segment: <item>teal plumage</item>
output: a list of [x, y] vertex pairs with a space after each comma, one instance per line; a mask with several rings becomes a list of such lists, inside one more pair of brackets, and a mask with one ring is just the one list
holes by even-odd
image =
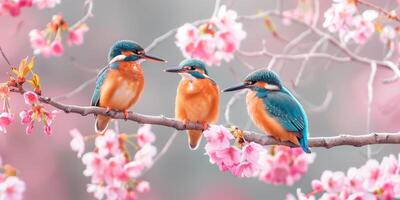
[[308, 130], [307, 128], [308, 120], [304, 110], [300, 104], [292, 94], [284, 87], [279, 91], [268, 91], [264, 89], [263, 91], [258, 90], [256, 95], [263, 100], [264, 105], [265, 103], [265, 108], [271, 116], [277, 120], [286, 130], [291, 132], [300, 133], [297, 137], [302, 148], [305, 152], [310, 152], [307, 141], [308, 137]]
[[245, 79], [243, 84], [238, 86], [233, 87], [223, 90], [226, 92], [238, 90], [247, 88], [255, 92], [255, 96], [262, 101], [261, 107], [257, 107], [257, 109], [265, 109], [266, 113], [278, 123], [282, 128], [288, 132], [287, 134], [295, 134], [296, 138], [292, 138], [296, 141], [297, 140], [304, 152], [310, 153], [311, 152], [308, 145], [308, 120], [305, 112], [298, 100], [294, 97], [288, 89], [283, 86], [278, 75], [271, 71], [262, 69], [251, 73]]
[[99, 106], [100, 96], [101, 86], [103, 85], [104, 81], [105, 80], [110, 69], [110, 68], [108, 65], [101, 70], [97, 76], [95, 88], [91, 99], [91, 106]]

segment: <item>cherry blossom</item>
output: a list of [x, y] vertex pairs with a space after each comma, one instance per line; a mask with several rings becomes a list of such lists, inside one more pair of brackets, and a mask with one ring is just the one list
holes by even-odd
[[153, 132], [151, 132], [151, 125], [149, 125], [147, 124], [138, 129], [137, 138], [138, 145], [142, 147], [147, 144], [152, 143], [155, 141], [155, 136]]
[[[157, 151], [156, 147], [152, 144], [155, 140], [155, 136], [151, 140], [147, 140], [142, 146], [138, 145], [141, 140], [129, 140], [138, 136], [136, 135], [118, 134], [112, 130], [108, 130], [102, 135], [95, 136], [95, 147], [93, 151], [87, 152], [82, 155], [82, 162], [85, 166], [84, 175], [91, 178], [91, 182], [87, 186], [87, 192], [92, 193], [96, 199], [120, 199], [133, 200], [137, 199], [136, 192], [143, 193], [150, 191], [150, 183], [140, 178], [144, 171], [152, 166]], [[71, 144], [71, 150], [78, 151], [78, 155], [84, 151], [85, 141], [79, 131], [75, 129], [70, 132], [73, 137]], [[150, 125], [145, 125], [138, 130], [138, 134], [150, 134]], [[135, 155], [130, 155], [126, 146], [127, 144], [132, 145], [136, 150]], [[136, 141], [138, 144], [134, 144]]]
[[50, 8], [54, 8], [57, 4], [60, 4], [61, 0], [33, 0], [33, 4], [34, 2], [38, 7], [40, 9]]
[[[46, 28], [42, 30], [34, 29], [29, 32], [30, 42], [35, 54], [40, 54], [45, 57], [56, 56], [62, 56], [64, 52], [64, 47], [63, 40], [62, 36], [64, 32], [69, 33], [66, 41], [69, 46], [76, 45], [81, 45], [83, 42], [83, 37], [84, 33], [88, 31], [89, 27], [85, 24], [79, 24], [71, 26], [65, 21], [61, 15], [54, 15], [52, 19], [48, 24]], [[56, 1], [50, 0], [44, 0], [43, 2], [54, 2]]]
[[375, 21], [378, 17], [378, 12], [374, 10], [364, 10], [361, 15], [356, 6], [355, 1], [339, 0], [335, 0], [332, 4], [330, 8], [326, 11], [324, 15], [325, 19], [323, 26], [331, 32], [338, 32], [340, 37], [342, 41], [346, 43], [352, 40], [358, 44], [364, 44], [375, 32]]
[[142, 182], [138, 183], [137, 188], [136, 186], [137, 191], [141, 193], [145, 193], [150, 191], [150, 186], [149, 182], [145, 181], [140, 181]]
[[47, 135], [51, 135], [52, 133], [51, 125], [54, 121], [55, 115], [58, 112], [55, 110], [51, 111], [47, 111], [40, 103], [38, 100], [39, 98], [36, 93], [28, 91], [24, 93], [24, 95], [25, 103], [31, 106], [31, 108], [29, 109], [22, 110], [19, 114], [22, 124], [23, 124], [27, 125], [26, 130], [26, 134], [30, 135], [32, 132], [34, 127], [34, 123], [35, 121], [44, 123], [43, 124], [43, 132]]
[[20, 15], [22, 7], [31, 7], [33, 3], [32, 0], [2, 0], [4, 1], [0, 2], [0, 15], [1, 15], [5, 12], [7, 12], [12, 16], [14, 17]]
[[287, 185], [291, 185], [302, 177], [308, 170], [308, 165], [314, 162], [315, 154], [306, 154], [299, 148], [291, 148], [284, 146], [274, 146], [265, 154], [261, 154], [261, 164], [263, 167], [259, 177], [264, 182], [278, 185], [283, 184]]
[[[383, 158], [381, 163], [374, 159], [369, 160], [362, 166], [360, 168], [352, 167], [348, 169], [347, 174], [339, 171], [335, 172], [327, 170], [322, 173], [320, 180], [312, 180], [312, 191], [305, 196], [310, 199], [316, 199], [315, 195], [321, 195], [320, 199], [335, 199], [339, 200], [343, 199], [360, 200], [391, 199], [396, 199], [400, 197], [400, 160], [393, 155], [390, 155]], [[297, 199], [304, 199], [304, 193], [297, 193]], [[292, 199], [296, 199], [293, 195], [287, 195]]]
[[185, 24], [177, 30], [176, 39], [176, 44], [181, 50], [183, 54], [186, 58], [194, 58], [201, 59], [209, 65], [220, 65], [221, 60], [228, 62], [232, 60], [235, 52], [240, 46], [241, 41], [246, 37], [246, 33], [243, 30], [242, 24], [237, 22], [237, 13], [232, 10], [228, 10], [223, 4], [220, 8], [216, 16], [215, 16], [208, 22], [197, 27], [191, 24]]
[[16, 169], [10, 165], [6, 164], [3, 164], [0, 156], [0, 170], [1, 168], [0, 175], [0, 199], [3, 200], [19, 200], [23, 199], [23, 193], [25, 192], [26, 188], [25, 184], [17, 175]]
[[70, 143], [70, 146], [72, 150], [77, 152], [77, 157], [81, 157], [84, 152], [85, 148], [85, 144], [83, 136], [81, 134], [78, 129], [72, 129], [70, 132], [70, 134], [73, 138]]
[[3, 112], [1, 113], [0, 114], [0, 131], [6, 133], [7, 131], [6, 127], [10, 125], [12, 123], [13, 119], [13, 114], [8, 112]]
[[252, 142], [237, 146], [231, 146], [231, 140], [236, 139], [224, 126], [211, 125], [208, 130], [204, 130], [203, 134], [207, 142], [205, 146], [206, 155], [208, 155], [210, 159], [210, 163], [217, 165], [221, 171], [229, 171], [234, 175], [240, 177], [259, 177], [259, 179], [267, 183], [291, 185], [298, 180], [307, 172], [309, 163], [310, 165], [313, 161], [316, 154], [306, 154], [299, 148], [291, 148], [284, 146], [274, 146], [269, 149], [267, 149], [256, 143]]
[[89, 29], [87, 25], [83, 24], [74, 29], [70, 30], [67, 40], [67, 44], [70, 46], [75, 45], [79, 45], [83, 44], [84, 37], [84, 33], [86, 33]]

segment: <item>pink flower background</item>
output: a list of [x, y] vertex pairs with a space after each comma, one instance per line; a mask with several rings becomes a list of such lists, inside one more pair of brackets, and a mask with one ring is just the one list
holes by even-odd
[[[69, 92], [97, 74], [94, 71], [106, 65], [108, 49], [114, 41], [121, 39], [132, 39], [146, 47], [155, 38], [172, 28], [181, 26], [190, 21], [211, 17], [214, 1], [199, 2], [185, 1], [150, 1], [96, 1], [94, 9], [95, 18], [89, 20], [90, 31], [86, 32], [83, 45], [64, 48], [64, 56], [47, 58], [39, 56], [35, 68], [41, 76], [44, 95], [53, 97]], [[311, 191], [311, 181], [320, 178], [324, 170], [347, 172], [350, 167], [360, 167], [366, 163], [366, 148], [341, 147], [330, 149], [313, 148], [317, 156], [305, 175], [291, 186], [277, 186], [261, 182], [256, 179], [244, 179], [235, 177], [228, 173], [221, 173], [218, 167], [210, 164], [203, 148], [193, 152], [187, 148], [186, 138], [183, 134], [178, 136], [172, 147], [143, 178], [151, 182], [151, 192], [138, 195], [142, 199], [146, 200], [157, 199], [233, 199], [241, 200], [266, 198], [271, 199], [284, 199], [287, 193], [296, 193], [296, 188], [301, 187], [303, 192]], [[17, 168], [20, 176], [26, 183], [25, 199], [30, 200], [43, 199], [93, 199], [92, 195], [86, 192], [86, 185], [90, 180], [82, 174], [85, 167], [70, 148], [70, 129], [78, 128], [83, 135], [93, 134], [94, 117], [59, 113], [52, 126], [53, 131], [51, 137], [42, 134], [42, 128], [39, 124], [28, 137], [25, 133], [25, 125], [21, 125], [18, 120], [9, 127], [6, 134], [0, 133], [0, 154], [4, 162], [9, 163]], [[311, 136], [332, 136], [340, 134], [366, 134], [367, 82], [369, 67], [351, 63], [335, 63], [325, 68], [326, 60], [311, 60], [296, 91], [304, 99], [316, 105], [322, 102], [327, 91], [332, 91], [334, 96], [329, 108], [321, 113], [309, 113]], [[24, 9], [20, 16], [15, 18], [7, 15], [0, 17], [0, 44], [12, 63], [16, 65], [22, 58], [32, 54], [28, 34], [31, 29], [42, 29], [54, 14], [63, 13], [64, 20], [77, 21], [84, 13], [81, 2], [65, 1], [52, 10]], [[147, 114], [173, 116], [175, 92], [179, 78], [162, 72], [165, 68], [175, 66], [184, 58], [173, 37], [157, 47], [152, 53], [168, 60], [168, 64], [147, 63], [143, 65], [146, 80], [145, 91], [140, 101], [133, 110], [137, 112]], [[386, 70], [378, 69], [372, 113], [372, 131], [395, 131], [400, 129], [400, 109], [397, 103], [400, 99], [398, 91], [400, 83], [385, 85], [377, 81], [390, 75]], [[260, 20], [243, 23], [243, 29], [248, 33], [240, 45], [241, 49], [251, 51], [261, 49], [261, 40], [267, 38], [269, 51], [281, 52], [282, 42], [273, 38]], [[229, 62], [209, 60], [209, 64], [220, 64], [220, 66], [209, 68], [210, 75], [223, 88], [237, 82], [236, 78], [229, 72], [228, 66], [233, 67], [241, 79], [249, 72], [247, 68], [236, 61]], [[240, 15], [254, 14], [261, 8], [273, 8], [275, 3], [267, 1], [236, 1], [232, 8]], [[249, 125], [243, 98], [236, 103], [232, 113], [232, 120], [245, 129], [258, 130]], [[285, 62], [282, 69], [279, 73], [287, 85], [293, 80], [301, 63], [297, 62]], [[89, 105], [93, 84], [65, 102], [81, 105]], [[378, 52], [384, 52], [379, 36], [374, 36], [376, 41], [369, 43], [361, 49], [360, 54], [373, 57]], [[160, 149], [174, 130], [153, 125], [152, 130], [157, 137], [155, 145]], [[377, 145], [372, 148], [375, 153], [373, 157], [379, 160], [389, 153], [399, 153], [398, 145]], [[280, 34], [287, 38], [293, 38], [303, 30], [299, 27], [279, 25], [279, 20], [275, 20]], [[28, 108], [22, 97], [13, 94], [12, 108], [17, 112]], [[127, 133], [135, 133], [140, 126], [132, 122], [120, 122], [120, 131]], [[0, 58], [1, 81], [6, 81], [8, 67], [4, 60]], [[264, 67], [268, 64], [265, 57], [249, 61], [255, 66]], [[227, 94], [221, 94], [221, 108], [225, 105], [231, 96]], [[323, 11], [328, 9], [330, 2], [325, 2], [320, 6]], [[288, 8], [295, 8], [295, 2], [287, 3]], [[221, 114], [219, 124], [226, 123]], [[323, 20], [321, 15], [320, 27]]]

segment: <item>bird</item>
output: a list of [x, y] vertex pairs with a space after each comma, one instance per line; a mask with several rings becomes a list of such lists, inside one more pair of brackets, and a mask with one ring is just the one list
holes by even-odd
[[[103, 107], [109, 110], [123, 111], [126, 119], [128, 116], [128, 109], [136, 103], [142, 94], [144, 86], [144, 76], [140, 61], [147, 60], [161, 62], [166, 62], [165, 60], [152, 56], [146, 54], [144, 49], [140, 45], [133, 41], [127, 40], [121, 40], [115, 42], [109, 50], [108, 59], [108, 65], [101, 70], [97, 76], [96, 83], [91, 100], [91, 106]], [[100, 115], [96, 115], [95, 128], [96, 133], [103, 134], [106, 129], [111, 118], [107, 116]]]
[[272, 71], [264, 69], [260, 69], [251, 73], [244, 79], [243, 84], [223, 90], [223, 92], [227, 92], [245, 89], [249, 89], [246, 96], [246, 104], [248, 113], [253, 123], [262, 131], [280, 141], [288, 141], [301, 147], [304, 152], [311, 153], [308, 143], [309, 132], [308, 129], [308, 121], [307, 116], [302, 106], [294, 96], [282, 83], [278, 75]]
[[[179, 68], [170, 69], [166, 69], [165, 72], [176, 73], [180, 74], [182, 77], [177, 88], [177, 91], [175, 103], [175, 118], [185, 123], [192, 122], [202, 123], [204, 131], [208, 128], [208, 124], [214, 123], [218, 120], [219, 110], [219, 95], [220, 91], [218, 86], [215, 81], [209, 78], [205, 63], [200, 60], [194, 59], [186, 59], [179, 64]], [[201, 140], [202, 134], [202, 130], [187, 130], [189, 148], [193, 150], [197, 149]]]

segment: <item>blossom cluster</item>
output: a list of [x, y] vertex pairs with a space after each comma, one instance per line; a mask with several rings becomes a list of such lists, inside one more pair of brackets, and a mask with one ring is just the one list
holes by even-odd
[[[18, 68], [12, 66], [12, 73], [16, 76], [10, 76], [8, 82], [4, 83], [0, 83], [0, 98], [3, 103], [3, 109], [0, 113], [0, 131], [6, 133], [7, 131], [7, 127], [12, 123], [14, 119], [14, 115], [11, 110], [10, 103], [10, 94], [11, 88], [21, 90], [23, 85], [25, 82], [30, 83], [35, 92], [28, 91], [23, 94], [25, 103], [32, 107], [29, 109], [25, 109], [19, 113], [22, 123], [27, 125], [26, 132], [27, 134], [31, 134], [34, 126], [34, 121], [43, 122], [44, 126], [43, 130], [46, 135], [51, 135], [51, 125], [54, 119], [56, 111], [47, 111], [40, 103], [38, 94], [41, 94], [41, 88], [39, 75], [33, 72], [33, 69], [35, 61], [34, 57], [31, 59], [25, 58], [19, 64]], [[32, 78], [28, 79], [29, 74], [32, 74]]]
[[[319, 180], [313, 180], [311, 185], [313, 191], [308, 194], [303, 194], [299, 188], [297, 192], [297, 198], [300, 200], [315, 200], [317, 195], [322, 196], [318, 199], [325, 200], [340, 200], [344, 199], [349, 200], [357, 200], [396, 199], [400, 198], [400, 159], [395, 157], [394, 155], [390, 155], [384, 158], [380, 164], [377, 160], [368, 160], [364, 165], [359, 168], [352, 167], [348, 169], [346, 174], [340, 171], [334, 172], [328, 170], [323, 172]], [[293, 195], [289, 194], [286, 200], [293, 200], [297, 199]]]
[[60, 0], [3, 0], [0, 4], [0, 16], [4, 13], [8, 13], [12, 16], [14, 17], [20, 15], [21, 11], [22, 8], [27, 7], [31, 7], [35, 4], [39, 9], [52, 8], [56, 6], [56, 5], [60, 3]]
[[51, 22], [47, 25], [46, 29], [42, 30], [34, 29], [29, 32], [30, 42], [35, 54], [41, 54], [46, 57], [55, 56], [59, 56], [63, 55], [64, 51], [64, 46], [62, 40], [63, 34], [65, 33], [68, 35], [66, 41], [69, 46], [76, 45], [81, 45], [83, 42], [83, 37], [84, 33], [88, 31], [88, 26], [85, 24], [78, 24], [71, 26], [65, 21], [61, 15], [54, 15]]
[[222, 126], [212, 125], [209, 129], [203, 132], [207, 142], [205, 147], [206, 153], [210, 158], [210, 162], [217, 165], [221, 171], [229, 171], [234, 175], [240, 177], [257, 177], [264, 182], [277, 185], [291, 185], [302, 177], [308, 170], [308, 165], [314, 161], [315, 154], [306, 154], [299, 148], [292, 148], [284, 146], [274, 146], [269, 149], [266, 149], [262, 146], [253, 142], [242, 144], [238, 146], [231, 145], [231, 141], [235, 139], [228, 129]]
[[[139, 129], [136, 135], [117, 134], [112, 130], [107, 130], [104, 135], [98, 135], [95, 139], [95, 150], [82, 154], [85, 150], [85, 138], [81, 135], [79, 131], [75, 129], [70, 132], [73, 138], [70, 143], [72, 150], [77, 151], [78, 157], [82, 157], [82, 161], [86, 168], [83, 173], [86, 176], [91, 178], [91, 183], [87, 185], [87, 191], [93, 194], [96, 199], [106, 199], [111, 200], [115, 199], [130, 200], [137, 199], [137, 192], [142, 193], [150, 191], [150, 183], [139, 179], [142, 174], [153, 165], [154, 157], [157, 152], [157, 148], [152, 144], [155, 140], [154, 133], [151, 132], [150, 125], [145, 125]], [[131, 145], [137, 150], [134, 156], [130, 156], [127, 146], [127, 143]], [[131, 137], [135, 137], [135, 141], [131, 141]]]
[[347, 42], [351, 40], [359, 44], [363, 44], [374, 34], [375, 30], [374, 23], [378, 16], [378, 12], [374, 10], [366, 10], [359, 14], [355, 1], [340, 0], [335, 0], [332, 4], [330, 8], [324, 13], [325, 20], [323, 26], [331, 32], [338, 32], [340, 37], [342, 41]]
[[1, 158], [0, 159], [0, 199], [5, 200], [21, 200], [26, 189], [25, 182], [18, 178], [16, 173], [16, 169], [12, 166], [8, 164], [3, 164]]
[[246, 37], [246, 33], [243, 29], [241, 23], [237, 22], [237, 13], [232, 10], [227, 10], [226, 6], [221, 6], [216, 16], [210, 19], [210, 21], [197, 27], [192, 24], [186, 23], [178, 29], [176, 36], [176, 44], [181, 50], [183, 54], [187, 58], [194, 58], [201, 59], [209, 65], [219, 65], [222, 59], [228, 62], [233, 59], [235, 51], [239, 49], [241, 41]]
[[19, 114], [22, 123], [26, 125], [27, 125], [26, 132], [26, 134], [32, 134], [32, 131], [34, 127], [34, 123], [35, 121], [44, 123], [43, 124], [43, 132], [47, 135], [51, 135], [52, 131], [51, 124], [52, 124], [55, 117], [56, 110], [50, 111], [48, 111], [40, 104], [38, 95], [34, 92], [28, 91], [23, 94], [25, 102], [28, 105], [32, 107], [29, 109], [22, 110]]

